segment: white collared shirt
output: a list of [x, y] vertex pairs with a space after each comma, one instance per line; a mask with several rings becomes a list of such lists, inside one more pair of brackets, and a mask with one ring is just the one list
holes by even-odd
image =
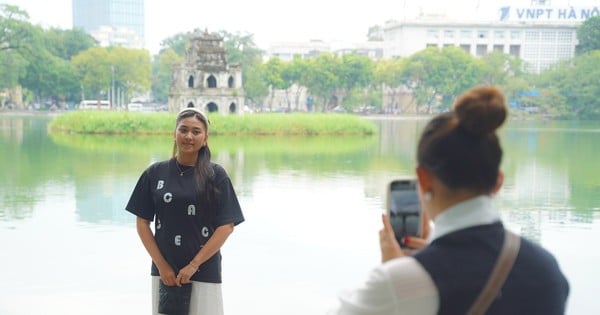
[[[339, 307], [327, 313], [333, 315], [398, 315], [403, 314], [422, 315], [437, 314], [439, 305], [439, 298], [437, 289], [433, 281], [427, 272], [413, 257], [407, 256], [391, 260], [375, 268], [371, 273], [367, 282], [355, 290], [342, 292], [339, 296]], [[435, 227], [431, 235], [430, 241], [452, 232], [474, 226], [488, 224], [499, 221], [501, 216], [493, 206], [491, 196], [482, 195], [457, 204], [443, 211], [434, 219]]]

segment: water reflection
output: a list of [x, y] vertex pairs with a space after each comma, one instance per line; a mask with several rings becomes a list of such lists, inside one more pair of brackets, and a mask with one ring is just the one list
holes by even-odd
[[[376, 237], [387, 183], [398, 176], [413, 175], [416, 141], [426, 120], [377, 120], [380, 134], [369, 137], [214, 137], [209, 140], [214, 159], [227, 169], [238, 192], [247, 220], [236, 232], [225, 250], [224, 268], [229, 286], [226, 290], [226, 307], [233, 313], [279, 314], [299, 296], [315, 302], [294, 310], [288, 314], [321, 314], [340, 289], [358, 284], [379, 260]], [[107, 285], [87, 289], [78, 283], [36, 273], [35, 278], [17, 279], [11, 274], [0, 274], [5, 279], [19, 283], [20, 289], [0, 284], [0, 314], [20, 315], [15, 301], [24, 301], [26, 296], [36, 296], [45, 301], [65, 299], [78, 290], [90, 304], [99, 295], [108, 300], [126, 296], [131, 312], [140, 314], [140, 305], [147, 306], [147, 271], [141, 267], [149, 261], [136, 236], [132, 216], [122, 209], [140, 173], [151, 162], [168, 158], [171, 154], [172, 139], [168, 137], [119, 137], [47, 134], [46, 125], [50, 117], [22, 116], [0, 116], [0, 238], [21, 239], [23, 247], [10, 244], [0, 256], [7, 270], [36, 268], [34, 250], [23, 252], [23, 248], [37, 247], [48, 242], [67, 245], [44, 250], [45, 255], [54, 255], [50, 265], [58, 266], [66, 261], [75, 273], [86, 273], [84, 266], [94, 266], [99, 284], [106, 278], [124, 278], [130, 281], [117, 292]], [[598, 312], [586, 291], [594, 292], [598, 285], [588, 279], [599, 274], [584, 266], [600, 263], [599, 256], [587, 252], [585, 260], [574, 259], [573, 244], [582, 240], [599, 238], [598, 211], [600, 207], [600, 169], [595, 166], [600, 155], [600, 122], [509, 122], [500, 133], [505, 154], [502, 166], [506, 175], [505, 185], [496, 200], [509, 226], [555, 252], [572, 283], [573, 291], [569, 307], [572, 314]], [[280, 297], [266, 308], [255, 300], [262, 296]], [[113, 306], [98, 307], [98, 313], [118, 314]], [[52, 307], [42, 303], [40, 313], [50, 314]], [[47, 283], [61, 283], [60, 289], [52, 288]], [[102, 253], [91, 253], [90, 243]]]

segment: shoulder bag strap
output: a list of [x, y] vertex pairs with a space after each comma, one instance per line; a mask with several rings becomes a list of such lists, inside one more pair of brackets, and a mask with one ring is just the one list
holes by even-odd
[[520, 237], [512, 232], [505, 230], [505, 236], [502, 250], [489, 278], [485, 286], [474, 303], [471, 307], [467, 314], [470, 315], [481, 315], [485, 313], [498, 293], [505, 281], [516, 259], [520, 246]]

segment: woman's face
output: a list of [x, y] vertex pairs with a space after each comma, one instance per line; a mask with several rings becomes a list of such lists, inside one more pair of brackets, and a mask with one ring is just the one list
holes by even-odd
[[201, 148], [207, 144], [208, 136], [204, 123], [194, 116], [182, 118], [178, 124], [175, 131], [175, 140], [179, 154], [184, 154], [197, 153]]

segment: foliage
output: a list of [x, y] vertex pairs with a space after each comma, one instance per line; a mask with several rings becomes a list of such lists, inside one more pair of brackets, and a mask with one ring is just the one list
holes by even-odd
[[31, 49], [29, 42], [32, 36], [32, 32], [33, 26], [28, 22], [29, 16], [26, 11], [21, 10], [18, 6], [2, 4], [0, 4], [0, 51], [15, 50], [22, 52]]
[[[320, 101], [321, 111], [326, 111], [330, 106], [331, 97], [335, 94], [335, 90], [339, 85], [339, 77], [335, 74], [339, 68], [339, 58], [329, 53], [322, 53], [317, 56], [308, 60], [307, 65], [307, 71], [299, 84], [306, 86], [310, 92], [310, 94], [316, 96]], [[318, 110], [319, 103], [317, 102], [314, 107]]]
[[125, 98], [128, 100], [132, 98], [134, 94], [142, 94], [149, 90], [151, 86], [151, 67], [150, 56], [147, 50], [139, 49], [131, 49], [120, 47], [111, 47], [109, 50], [109, 60], [111, 64], [111, 75], [115, 85], [123, 89], [126, 93]]
[[44, 45], [50, 53], [64, 60], [69, 61], [75, 55], [89, 48], [97, 45], [98, 43], [93, 37], [81, 29], [76, 29], [66, 30], [55, 28], [51, 28], [44, 33]]
[[577, 37], [579, 44], [577, 48], [577, 52], [581, 54], [595, 50], [600, 50], [600, 16], [597, 15], [586, 20], [578, 27], [577, 32]]
[[[211, 135], [347, 135], [355, 134], [370, 135], [375, 133], [376, 127], [372, 122], [353, 115], [331, 114], [314, 114], [297, 113], [293, 114], [264, 114], [242, 115], [225, 115], [213, 114], [209, 116], [211, 123], [209, 130]], [[54, 132], [60, 132], [90, 134], [172, 134], [174, 127], [173, 113], [143, 113], [103, 111], [73, 111], [56, 117], [49, 123], [49, 129]]]
[[369, 87], [373, 84], [373, 73], [375, 66], [375, 64], [373, 60], [367, 56], [355, 54], [344, 54], [341, 59], [339, 69], [337, 72], [339, 83], [337, 94], [338, 98], [341, 98], [340, 102], [347, 110], [352, 110], [360, 104], [344, 102], [344, 99], [348, 93], [355, 89], [359, 89]]
[[600, 74], [600, 50], [596, 50], [578, 56], [571, 60], [562, 63], [550, 69], [542, 74], [539, 81], [540, 86], [543, 90], [543, 94], [540, 102], [546, 108], [552, 108], [559, 117], [566, 118], [589, 119], [600, 119], [600, 100], [597, 95], [600, 95], [600, 86], [599, 82]]
[[[82, 89], [82, 93], [86, 99], [102, 99], [101, 93], [106, 91], [110, 87], [111, 79], [111, 63], [109, 57], [109, 53], [106, 48], [98, 47], [93, 47], [76, 55], [72, 58], [71, 62], [76, 74], [80, 79]], [[88, 95], [86, 96], [84, 91], [88, 91]], [[91, 90], [91, 96], [89, 93]]]
[[72, 59], [72, 64], [76, 73], [81, 80], [81, 85], [84, 91], [91, 91], [94, 99], [104, 99], [103, 95], [107, 93], [111, 86], [115, 86], [125, 92], [125, 97], [128, 101], [135, 93], [142, 93], [150, 89], [151, 67], [149, 54], [146, 50], [117, 47], [93, 47], [76, 55]]
[[174, 49], [169, 48], [163, 50], [156, 56], [154, 58], [152, 66], [152, 85], [151, 89], [154, 100], [162, 103], [166, 103], [168, 99], [169, 87], [172, 82], [172, 72], [174, 67], [182, 62], [183, 62], [183, 57], [177, 54]]
[[33, 35], [34, 27], [27, 21], [29, 17], [27, 12], [20, 10], [17, 6], [0, 4], [0, 71], [3, 75], [0, 78], [0, 89], [9, 88], [13, 88], [17, 86], [21, 77], [26, 74], [27, 59], [23, 56], [32, 50], [29, 43]]
[[463, 50], [457, 47], [446, 47], [439, 49], [435, 47], [431, 47], [417, 53], [409, 57], [406, 63], [404, 74], [404, 79], [413, 90], [414, 96], [417, 104], [426, 104], [426, 112], [431, 112], [432, 108], [436, 108], [442, 110], [449, 107], [453, 101], [455, 97], [480, 81], [480, 69], [475, 59]]

